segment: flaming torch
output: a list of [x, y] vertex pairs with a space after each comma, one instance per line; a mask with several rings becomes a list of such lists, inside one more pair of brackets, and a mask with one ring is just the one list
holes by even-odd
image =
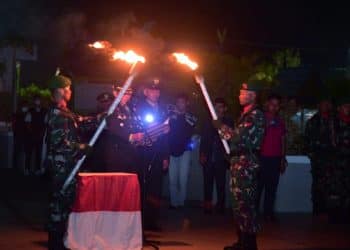
[[107, 49], [112, 47], [110, 43], [107, 41], [97, 41], [93, 43], [88, 45], [90, 47], [96, 49]]
[[[122, 88], [113, 102], [109, 108], [107, 112], [107, 116], [111, 115], [117, 107], [128, 88], [130, 87], [133, 80], [136, 77], [137, 73], [135, 70], [135, 68], [138, 62], [145, 63], [145, 58], [136, 54], [135, 52], [131, 51], [125, 52], [119, 51], [112, 57], [116, 60], [122, 60], [129, 64], [131, 64], [131, 68], [129, 72], [129, 75], [127, 79], [124, 83]], [[62, 188], [61, 192], [64, 193], [64, 192], [70, 183], [79, 170], [82, 164], [86, 158], [85, 154], [81, 159], [79, 159], [75, 166], [66, 180]], [[88, 143], [92, 148], [99, 137], [106, 125], [106, 119], [103, 119], [93, 136]]]
[[135, 67], [138, 62], [145, 63], [145, 61], [146, 61], [144, 57], [137, 54], [134, 51], [130, 50], [126, 52], [126, 53], [122, 51], [117, 51], [113, 53], [113, 60], [122, 60], [132, 65], [132, 66], [129, 72], [131, 74]]
[[[200, 76], [195, 73], [195, 78], [196, 82], [200, 85], [201, 90], [206, 102], [210, 112], [213, 120], [218, 120], [218, 117], [206, 87], [203, 76]], [[190, 58], [183, 53], [173, 53], [173, 55], [180, 64], [183, 64], [187, 66], [193, 71], [194, 71], [198, 68], [198, 64], [190, 59]], [[222, 142], [226, 153], [230, 155], [230, 148], [227, 141], [225, 139], [221, 139]]]

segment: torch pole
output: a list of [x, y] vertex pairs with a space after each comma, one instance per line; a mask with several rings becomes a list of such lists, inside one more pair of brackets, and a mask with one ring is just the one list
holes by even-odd
[[[199, 83], [201, 90], [206, 102], [210, 112], [213, 120], [218, 120], [218, 116], [217, 115], [214, 107], [210, 97], [209, 95], [206, 87], [204, 81]], [[229, 154], [230, 154], [230, 148], [227, 141], [222, 138], [221, 139], [222, 143], [224, 147], [226, 153]], [[219, 130], [218, 131], [219, 133]]]
[[[107, 116], [111, 115], [117, 107], [128, 88], [131, 86], [132, 82], [136, 76], [135, 69], [137, 62], [135, 62], [132, 66], [129, 72], [129, 75], [127, 79], [124, 83], [123, 87], [109, 108], [107, 114]], [[86, 155], [83, 155], [78, 161], [68, 177], [64, 183], [62, 188], [61, 191], [63, 193], [79, 170], [82, 164], [86, 158]], [[88, 143], [92, 148], [99, 137], [106, 125], [106, 119], [103, 119], [93, 136]]]

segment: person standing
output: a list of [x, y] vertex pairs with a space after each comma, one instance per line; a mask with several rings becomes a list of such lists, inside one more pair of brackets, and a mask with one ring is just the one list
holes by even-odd
[[312, 193], [313, 211], [314, 215], [318, 215], [319, 213], [326, 212], [326, 174], [329, 169], [333, 168], [335, 152], [335, 119], [332, 110], [332, 104], [329, 97], [323, 97], [319, 104], [319, 110], [314, 116], [307, 121], [305, 129], [305, 148], [311, 162], [312, 184]]
[[338, 113], [335, 129], [336, 146], [335, 161], [332, 168], [328, 170], [327, 180], [326, 187], [327, 185], [326, 195], [329, 220], [332, 223], [340, 223], [349, 222], [350, 218], [350, 97], [344, 97], [339, 100]]
[[[71, 80], [67, 77], [60, 75], [50, 78], [49, 87], [51, 91], [53, 103], [48, 112], [47, 137], [47, 160], [51, 181], [51, 192], [49, 206], [48, 241], [48, 250], [59, 250], [66, 249], [63, 243], [67, 225], [68, 216], [75, 197], [75, 192], [76, 180], [74, 179], [68, 186], [64, 193], [61, 192], [62, 186], [69, 175], [78, 159], [83, 155], [91, 151], [91, 147], [87, 144], [81, 143], [78, 135], [79, 131], [78, 124], [83, 123], [86, 119], [77, 115], [70, 111], [67, 105], [71, 98]], [[88, 124], [92, 124], [89, 120]], [[95, 126], [98, 126], [96, 121]]]
[[[106, 170], [109, 172], [120, 172], [137, 173], [139, 177], [139, 181], [142, 182], [140, 170], [140, 164], [138, 161], [137, 148], [138, 144], [142, 144], [144, 138], [144, 134], [142, 131], [142, 127], [136, 115], [135, 107], [132, 107], [129, 102], [132, 96], [133, 91], [130, 87], [126, 92], [118, 106], [116, 108], [113, 114], [107, 117], [107, 127], [105, 139], [106, 147], [104, 153], [106, 164]], [[114, 86], [113, 95], [117, 96], [122, 87]]]
[[222, 137], [230, 141], [231, 145], [231, 151], [236, 155], [231, 158], [231, 189], [233, 201], [233, 209], [234, 217], [237, 228], [238, 241], [232, 245], [224, 248], [224, 250], [233, 250], [237, 249], [252, 250], [257, 250], [256, 235], [258, 229], [256, 203], [257, 191], [257, 176], [260, 168], [259, 157], [259, 151], [263, 139], [265, 127], [265, 121], [263, 113], [257, 106], [256, 102], [259, 86], [254, 83], [243, 83], [240, 92], [239, 101], [243, 108], [243, 111], [234, 129], [222, 124], [220, 121], [213, 121], [215, 127], [219, 128], [222, 134]]
[[[34, 99], [34, 107], [30, 109], [31, 121], [30, 125], [31, 133], [30, 132], [31, 140], [31, 149], [32, 149], [30, 154], [32, 157], [32, 153], [34, 153], [35, 159], [35, 167], [32, 171], [36, 174], [40, 174], [41, 169], [42, 155], [42, 146], [45, 128], [45, 118], [47, 110], [43, 107], [42, 108], [41, 99], [39, 96], [35, 96]], [[32, 158], [31, 156], [30, 159]]]
[[27, 101], [23, 101], [21, 107], [14, 116], [13, 124], [14, 144], [13, 159], [13, 163], [15, 168], [21, 168], [19, 165], [19, 160], [23, 152], [25, 159], [24, 171], [24, 175], [29, 174], [30, 164], [30, 155], [31, 151], [30, 150], [31, 146], [30, 139], [30, 125], [31, 119], [29, 106]]
[[[229, 166], [229, 162], [224, 149], [217, 129], [207, 122], [201, 134], [200, 153], [200, 162], [203, 168], [204, 186], [204, 213], [212, 213], [213, 207], [212, 201], [213, 195], [214, 179], [216, 184], [217, 199], [216, 208], [218, 213], [224, 213], [225, 207], [225, 199], [226, 173]], [[234, 126], [233, 120], [227, 115], [227, 106], [226, 101], [222, 98], [216, 98], [214, 102], [216, 112], [220, 121], [227, 126], [232, 127]]]
[[197, 119], [191, 114], [188, 111], [189, 100], [187, 95], [182, 93], [182, 94], [177, 95], [175, 109], [171, 111], [169, 124], [170, 128], [169, 137], [170, 161], [169, 170], [169, 179], [170, 201], [170, 208], [174, 208], [183, 207], [187, 193], [187, 185], [190, 165], [191, 163], [191, 139]]
[[261, 165], [258, 177], [257, 208], [259, 210], [262, 191], [264, 191], [264, 219], [270, 221], [275, 221], [274, 206], [279, 179], [280, 174], [285, 172], [287, 162], [286, 161], [286, 128], [283, 120], [279, 115], [281, 97], [277, 95], [269, 95], [267, 102], [265, 116], [266, 125], [265, 126], [265, 135], [261, 146], [260, 157], [260, 161]]
[[147, 142], [139, 148], [140, 158], [141, 156], [141, 166], [144, 173], [143, 175], [144, 181], [143, 190], [145, 198], [144, 209], [144, 228], [147, 229], [157, 231], [161, 230], [158, 223], [161, 201], [163, 171], [167, 170], [169, 166], [169, 156], [168, 139], [166, 133], [169, 132], [168, 125], [163, 126], [167, 131], [152, 138], [148, 131], [152, 127], [166, 123], [167, 117], [167, 110], [159, 103], [160, 93], [159, 80], [155, 79], [147, 83], [143, 92], [145, 98], [136, 105], [136, 112], [138, 117], [142, 122], [145, 133], [145, 138]]
[[[237, 229], [238, 241], [232, 245], [224, 247], [224, 250], [234, 250], [238, 249], [251, 250], [257, 250], [256, 235], [258, 229], [256, 205], [257, 187], [257, 176], [260, 166], [258, 157], [265, 130], [265, 120], [263, 112], [258, 108], [256, 103], [259, 87], [258, 83], [243, 83], [240, 92], [239, 101], [243, 109], [242, 113], [234, 128], [232, 128], [224, 124], [219, 120], [213, 120], [214, 127], [220, 130], [221, 137], [230, 142], [231, 150], [233, 154], [230, 161], [231, 165], [231, 185], [233, 213]], [[199, 84], [204, 84], [204, 77], [196, 76], [196, 82]]]
[[286, 139], [286, 151], [290, 154], [295, 155], [300, 154], [300, 153], [302, 149], [302, 145], [303, 131], [302, 133], [300, 127], [295, 119], [294, 119], [296, 115], [300, 108], [300, 106], [296, 97], [292, 96], [289, 97], [284, 99], [283, 99], [281, 103], [281, 108], [280, 115], [283, 119], [285, 123], [286, 129], [288, 132], [288, 136]]
[[[108, 143], [109, 138], [107, 134], [107, 128], [104, 129], [95, 143], [94, 148], [90, 155], [86, 159], [83, 164], [82, 169], [89, 171], [96, 172], [105, 172], [107, 163], [106, 162], [105, 151], [108, 150]], [[112, 93], [107, 92], [103, 92], [96, 97], [97, 105], [96, 111], [90, 115], [94, 116], [98, 114], [107, 113], [109, 108], [113, 101], [114, 97]], [[94, 134], [94, 129], [88, 133], [85, 133], [84, 138], [82, 138], [83, 142], [87, 142], [91, 139]]]

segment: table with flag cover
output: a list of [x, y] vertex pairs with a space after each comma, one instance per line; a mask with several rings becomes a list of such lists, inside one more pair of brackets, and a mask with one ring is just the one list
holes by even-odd
[[77, 195], [68, 222], [67, 236], [65, 240], [66, 247], [73, 250], [134, 250], [142, 248], [141, 202], [140, 201], [140, 189], [138, 179], [136, 174], [119, 173], [80, 173], [78, 176]]

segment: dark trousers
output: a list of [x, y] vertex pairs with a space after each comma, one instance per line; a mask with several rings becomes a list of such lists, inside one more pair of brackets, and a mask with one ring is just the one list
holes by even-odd
[[[334, 168], [335, 164], [335, 158], [333, 154], [329, 152], [321, 152], [315, 153], [313, 157], [311, 157], [311, 163], [312, 185], [312, 191], [313, 213], [315, 214], [322, 213], [327, 211], [327, 190], [328, 192], [327, 184], [329, 181], [327, 174]], [[334, 174], [330, 175], [334, 177]]]
[[[34, 153], [35, 160], [35, 164], [34, 168], [29, 168], [33, 171], [40, 170], [42, 149], [42, 137], [38, 137], [38, 139], [34, 140], [32, 140], [32, 144], [30, 152], [28, 155], [29, 156], [28, 163], [29, 165], [27, 166], [30, 166], [31, 161], [33, 153]], [[26, 157], [26, 162], [27, 160], [27, 155]]]
[[162, 160], [158, 152], [151, 149], [147, 150], [147, 149], [141, 153], [142, 157], [142, 161], [140, 165], [142, 166], [142, 172], [139, 173], [139, 177], [142, 194], [143, 216], [143, 222], [146, 227], [151, 227], [157, 224], [159, 217], [161, 203], [163, 171], [162, 166]]
[[16, 169], [20, 168], [19, 163], [20, 156], [23, 151], [23, 153], [25, 152], [24, 147], [25, 149], [24, 143], [24, 139], [20, 138], [18, 138], [14, 137], [13, 152], [13, 165]]
[[32, 155], [35, 145], [29, 138], [21, 137], [14, 139], [13, 161], [13, 166], [16, 168], [22, 169], [21, 168], [19, 160], [21, 159], [21, 154], [24, 153], [25, 160], [24, 164], [24, 170], [30, 171], [31, 167], [31, 163]]
[[212, 202], [213, 194], [214, 180], [215, 182], [217, 194], [217, 204], [216, 204], [218, 208], [224, 208], [225, 206], [225, 190], [226, 180], [227, 162], [222, 162], [221, 160], [220, 162], [208, 163], [203, 166], [204, 186], [204, 198], [205, 202]]
[[274, 206], [279, 179], [280, 175], [281, 157], [265, 157], [261, 156], [260, 161], [261, 165], [258, 177], [257, 200], [257, 204], [258, 211], [260, 206], [260, 201], [262, 192], [265, 191], [264, 196], [264, 215], [268, 216], [272, 216], [274, 213]]

